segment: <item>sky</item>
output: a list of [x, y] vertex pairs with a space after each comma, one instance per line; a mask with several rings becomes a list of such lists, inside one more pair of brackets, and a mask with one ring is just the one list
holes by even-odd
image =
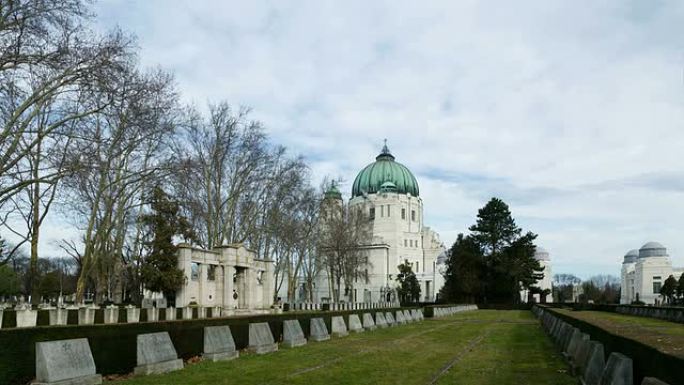
[[[675, 265], [684, 265], [684, 51], [684, 2], [678, 1], [362, 1], [147, 1], [106, 0], [96, 3], [97, 28], [103, 31], [118, 27], [136, 35], [143, 67], [160, 67], [174, 73], [183, 102], [200, 106], [219, 101], [253, 108], [252, 117], [263, 122], [275, 143], [286, 145], [292, 153], [306, 156], [316, 184], [326, 176], [344, 178], [343, 191], [348, 199], [354, 176], [379, 153], [385, 137], [393, 154], [416, 175], [425, 208], [425, 223], [438, 231], [447, 247], [474, 222], [477, 212], [493, 195], [506, 201], [520, 226], [539, 235], [537, 243], [551, 252], [554, 273], [572, 273], [584, 278], [597, 274], [619, 275], [623, 254], [653, 239], [666, 245]], [[53, 223], [46, 242], [62, 237], [70, 231]]]

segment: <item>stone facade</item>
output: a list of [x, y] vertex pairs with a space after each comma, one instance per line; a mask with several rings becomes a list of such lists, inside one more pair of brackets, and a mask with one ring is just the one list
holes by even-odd
[[666, 279], [672, 274], [677, 280], [684, 272], [684, 268], [677, 268], [672, 266], [672, 262], [666, 248], [658, 242], [649, 242], [640, 249], [629, 251], [624, 257], [621, 272], [621, 293], [620, 304], [629, 304], [637, 300], [641, 301], [647, 304], [653, 304], [662, 303], [664, 299], [659, 292]]
[[185, 273], [185, 285], [176, 293], [176, 307], [186, 307], [190, 305], [196, 305], [200, 307], [212, 307], [221, 309], [222, 315], [230, 315], [237, 311], [246, 311], [272, 308], [274, 301], [274, 266], [272, 261], [257, 259], [255, 253], [241, 245], [228, 245], [209, 250], [198, 249], [182, 243], [179, 247], [178, 267]]
[[[442, 272], [446, 258], [446, 250], [437, 233], [424, 224], [423, 201], [418, 195], [418, 187], [414, 177], [404, 166], [394, 161], [394, 157], [385, 146], [375, 162], [361, 171], [355, 180], [351, 198], [348, 203], [351, 208], [357, 208], [366, 211], [372, 220], [372, 241], [364, 247], [370, 262], [367, 282], [356, 282], [353, 292], [339, 295], [346, 302], [398, 302], [396, 294], [398, 265], [406, 261], [410, 263], [421, 285], [421, 301], [434, 301], [444, 282]], [[327, 275], [324, 271], [316, 280], [314, 297], [316, 302], [328, 302], [335, 297]], [[340, 205], [344, 204], [339, 191], [326, 194], [327, 199], [333, 199]], [[369, 176], [370, 171], [376, 173]]]
[[[541, 247], [537, 247], [535, 254], [535, 259], [538, 260], [543, 270], [542, 272], [544, 276], [541, 280], [537, 282], [536, 286], [543, 290], [548, 289], [549, 293], [544, 298], [540, 298], [540, 294], [532, 294], [532, 302], [537, 303], [549, 303], [553, 301], [552, 290], [552, 279], [553, 275], [552, 270], [552, 266], [549, 252]], [[527, 290], [523, 290], [521, 293], [521, 298], [523, 302], [530, 302], [529, 294]]]

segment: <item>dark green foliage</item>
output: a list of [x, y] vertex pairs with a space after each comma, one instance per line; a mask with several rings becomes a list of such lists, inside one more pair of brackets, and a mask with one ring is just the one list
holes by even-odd
[[678, 282], [676, 278], [671, 274], [665, 281], [661, 287], [660, 294], [664, 296], [670, 304], [674, 303], [675, 297], [678, 287]]
[[415, 303], [419, 300], [421, 292], [421, 288], [415, 274], [412, 270], [412, 267], [408, 260], [404, 260], [406, 261], [398, 266], [399, 271], [396, 280], [399, 284], [398, 293], [401, 305], [404, 306]]
[[516, 225], [507, 205], [498, 198], [492, 198], [478, 213], [476, 224], [470, 227], [471, 234], [465, 236], [460, 234], [449, 252], [445, 277], [445, 285], [440, 295], [447, 301], [456, 302], [477, 302], [520, 303], [520, 290], [534, 287], [537, 281], [543, 278], [542, 268], [534, 256], [536, 235], [530, 232], [522, 235], [522, 230]]
[[677, 294], [680, 298], [683, 297], [684, 297], [684, 273], [682, 273], [678, 281]]
[[440, 297], [457, 303], [475, 303], [478, 299], [482, 284], [483, 268], [483, 254], [477, 243], [473, 238], [459, 234], [455, 242], [449, 251], [449, 257], [447, 260], [447, 268], [445, 274], [445, 283], [440, 293]]
[[145, 245], [149, 252], [143, 262], [141, 278], [147, 290], [164, 293], [165, 297], [172, 303], [175, 297], [175, 293], [184, 283], [183, 271], [177, 267], [177, 247], [172, 240], [176, 236], [181, 236], [186, 239], [192, 239], [191, 227], [186, 219], [179, 215], [179, 207], [177, 203], [170, 200], [168, 196], [160, 187], [156, 186], [152, 191], [151, 204], [152, 213], [141, 216], [141, 220], [147, 230], [148, 235]]
[[306, 336], [309, 335], [309, 319], [313, 317], [322, 317], [330, 329], [332, 316], [369, 313], [375, 315], [376, 311], [395, 311], [401, 308], [382, 309], [329, 312], [297, 312], [274, 315], [266, 315], [242, 317], [127, 324], [71, 326], [45, 326], [23, 329], [0, 329], [0, 346], [13, 348], [0, 349], [0, 384], [21, 384], [29, 382], [35, 375], [35, 342], [79, 338], [88, 338], [97, 370], [102, 375], [131, 373], [136, 365], [136, 336], [139, 334], [168, 331], [179, 357], [186, 359], [201, 355], [203, 350], [203, 330], [206, 326], [229, 325], [238, 350], [247, 348], [249, 323], [268, 322], [276, 341], [282, 340], [283, 320], [298, 319]]
[[15, 295], [20, 292], [20, 283], [17, 275], [12, 268], [8, 265], [2, 265], [0, 268], [0, 295], [4, 296]]

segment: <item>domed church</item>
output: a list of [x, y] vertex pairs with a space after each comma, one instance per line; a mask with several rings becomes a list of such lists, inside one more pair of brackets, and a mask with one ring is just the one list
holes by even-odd
[[[357, 282], [352, 292], [339, 296], [347, 302], [394, 302], [398, 300], [396, 292], [397, 283], [398, 265], [406, 261], [410, 263], [420, 283], [421, 289], [420, 301], [434, 301], [444, 281], [440, 271], [443, 267], [446, 257], [446, 250], [437, 233], [424, 224], [423, 203], [416, 178], [406, 166], [398, 162], [385, 144], [375, 161], [361, 170], [353, 182], [349, 207], [365, 210], [372, 223], [372, 241], [364, 247], [369, 259], [367, 282]], [[327, 276], [323, 272], [316, 281], [315, 295], [318, 301], [324, 302], [331, 299]], [[334, 185], [326, 193], [326, 199], [334, 199], [340, 204], [344, 204], [340, 193]]]

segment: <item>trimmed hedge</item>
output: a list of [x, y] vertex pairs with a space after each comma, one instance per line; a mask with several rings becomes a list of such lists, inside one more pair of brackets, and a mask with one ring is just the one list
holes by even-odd
[[[80, 338], [87, 338], [89, 342], [98, 373], [103, 375], [131, 373], [136, 365], [136, 336], [140, 334], [168, 331], [179, 357], [185, 359], [201, 355], [203, 350], [203, 328], [207, 326], [229, 325], [234, 338], [237, 350], [248, 347], [249, 323], [268, 322], [276, 341], [282, 340], [283, 320], [298, 319], [306, 336], [309, 336], [309, 319], [322, 317], [330, 331], [332, 316], [342, 315], [370, 313], [374, 316], [377, 311], [385, 312], [398, 310], [403, 308], [387, 308], [323, 312], [292, 312], [277, 314], [154, 322], [147, 323], [51, 326], [40, 326], [33, 328], [19, 328], [0, 330], [0, 384], [24, 384], [35, 378], [35, 342]], [[77, 311], [69, 311], [69, 320], [73, 313], [77, 318]]]
[[618, 352], [630, 357], [633, 361], [634, 379], [636, 384], [640, 384], [644, 377], [655, 377], [671, 384], [682, 384], [682, 368], [684, 368], [684, 359], [661, 352], [655, 348], [632, 339], [614, 334], [593, 324], [556, 311], [552, 307], [540, 305], [547, 311], [578, 328], [583, 332], [590, 335], [591, 340], [597, 341], [603, 344], [606, 358], [613, 352]]

